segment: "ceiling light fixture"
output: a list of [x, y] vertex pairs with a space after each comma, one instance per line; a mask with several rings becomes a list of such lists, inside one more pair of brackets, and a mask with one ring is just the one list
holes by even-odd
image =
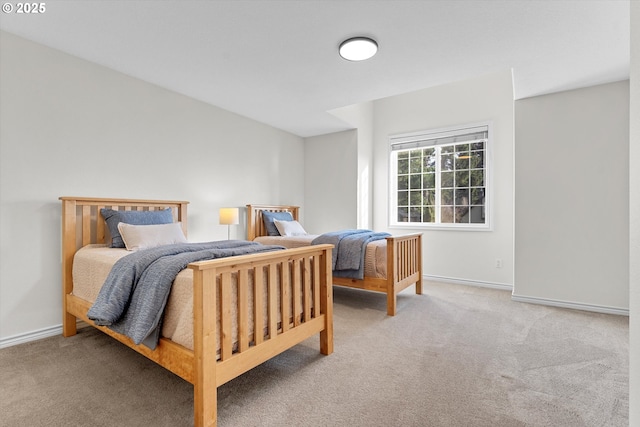
[[378, 45], [375, 40], [367, 37], [355, 37], [346, 40], [340, 44], [339, 51], [341, 57], [350, 61], [360, 61], [368, 59], [372, 57], [377, 53]]

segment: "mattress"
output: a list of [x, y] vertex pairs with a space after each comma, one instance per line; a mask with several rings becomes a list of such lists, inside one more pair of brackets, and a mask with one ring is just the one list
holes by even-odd
[[[387, 263], [386, 259], [387, 253], [387, 239], [381, 239], [368, 243], [365, 252], [365, 261], [364, 276], [374, 278], [386, 278], [387, 268]], [[296, 248], [311, 245], [311, 242], [319, 235], [305, 235], [303, 236], [263, 236], [257, 237], [253, 240], [266, 245], [280, 245], [289, 248]]]
[[[116, 261], [130, 253], [127, 249], [111, 248], [104, 245], [87, 245], [76, 252], [73, 263], [73, 294], [78, 297], [91, 303], [95, 301], [102, 285]], [[193, 351], [193, 271], [187, 268], [179, 273], [174, 281], [165, 310], [162, 327], [161, 335]], [[232, 336], [236, 342], [238, 328], [237, 321], [237, 316], [232, 316]], [[232, 292], [231, 302], [233, 307], [237, 307], [237, 292]], [[253, 325], [253, 310], [249, 310], [249, 325]], [[252, 286], [249, 286], [248, 293], [249, 300], [253, 300], [253, 293]], [[218, 306], [216, 311], [218, 320], [218, 330], [220, 330], [220, 311]], [[264, 312], [267, 313], [267, 301], [265, 297], [264, 306]], [[278, 310], [280, 311], [280, 298], [278, 298]], [[265, 281], [264, 288], [267, 292], [267, 285]], [[250, 326], [249, 334], [253, 333]], [[219, 335], [217, 341], [219, 349]]]

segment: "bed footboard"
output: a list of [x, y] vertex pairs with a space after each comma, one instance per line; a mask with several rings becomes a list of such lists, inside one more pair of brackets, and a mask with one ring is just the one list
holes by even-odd
[[357, 279], [337, 277], [333, 277], [333, 283], [337, 285], [385, 293], [387, 297], [387, 315], [395, 316], [397, 309], [397, 294], [415, 283], [416, 294], [422, 294], [422, 233], [416, 233], [406, 235], [386, 237], [387, 243], [387, 252], [386, 256], [387, 266], [387, 278], [364, 277], [364, 279]]
[[415, 283], [415, 290], [416, 294], [422, 294], [422, 233], [416, 233], [399, 236], [395, 236], [387, 237], [387, 313], [392, 316], [396, 314], [396, 294]]
[[[383, 278], [366, 276], [362, 279], [357, 279], [334, 276], [332, 284], [384, 293], [387, 295], [387, 313], [392, 316], [396, 314], [396, 294], [415, 283], [416, 294], [422, 294], [422, 233], [417, 233], [387, 237], [387, 277]], [[248, 219], [247, 228], [247, 240], [253, 240], [259, 236], [266, 236], [267, 232], [264, 226], [262, 212], [266, 211], [275, 212], [290, 212], [294, 220], [299, 220], [299, 207], [288, 205], [269, 205], [247, 204]]]
[[[243, 373], [312, 336], [319, 333], [321, 353], [327, 355], [333, 353], [333, 308], [331, 286], [331, 245], [320, 245], [296, 249], [192, 263], [188, 266], [194, 271], [194, 351], [195, 355], [194, 410], [196, 426], [216, 425], [216, 388]], [[232, 316], [237, 316], [238, 327], [236, 338], [232, 334]], [[219, 306], [220, 330], [216, 331], [217, 320], [215, 311], [206, 308]], [[238, 296], [236, 307], [232, 307], [231, 296], [236, 291]], [[247, 297], [249, 287], [253, 287], [253, 301]], [[249, 311], [253, 314], [253, 324], [249, 320]], [[261, 283], [267, 284], [265, 293]], [[263, 334], [251, 331], [266, 331]], [[217, 346], [220, 352], [216, 357]], [[220, 343], [215, 342], [218, 335]]]

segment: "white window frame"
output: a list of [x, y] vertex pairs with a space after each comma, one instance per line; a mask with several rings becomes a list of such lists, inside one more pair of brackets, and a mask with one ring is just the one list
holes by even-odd
[[[492, 122], [482, 122], [455, 126], [394, 135], [390, 135], [388, 145], [389, 179], [388, 225], [391, 229], [396, 228], [456, 230], [492, 231], [492, 225], [493, 177], [492, 156], [493, 145], [492, 136]], [[447, 146], [446, 141], [455, 141], [454, 137], [482, 130], [487, 132], [484, 163], [485, 181], [484, 223], [447, 223], [401, 222], [397, 221], [398, 179], [396, 154], [399, 150], [393, 150], [394, 146], [414, 144], [424, 147], [431, 146]], [[435, 176], [436, 180], [437, 196], [440, 194], [440, 157], [438, 157]], [[436, 197], [436, 219], [440, 222], [440, 198]]]

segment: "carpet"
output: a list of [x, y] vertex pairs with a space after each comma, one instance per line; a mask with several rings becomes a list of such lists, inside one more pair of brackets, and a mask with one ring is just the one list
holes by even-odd
[[[218, 426], [251, 426], [567, 426], [628, 426], [628, 371], [629, 347], [627, 317], [512, 302], [508, 291], [426, 281], [423, 295], [415, 295], [412, 287], [398, 296], [398, 315], [387, 317], [385, 295], [340, 287], [334, 289], [335, 352], [329, 356], [319, 354], [319, 339], [314, 337], [218, 388]], [[82, 328], [74, 338], [53, 337], [0, 350], [0, 426], [192, 426], [193, 390], [190, 384], [93, 328]]]

